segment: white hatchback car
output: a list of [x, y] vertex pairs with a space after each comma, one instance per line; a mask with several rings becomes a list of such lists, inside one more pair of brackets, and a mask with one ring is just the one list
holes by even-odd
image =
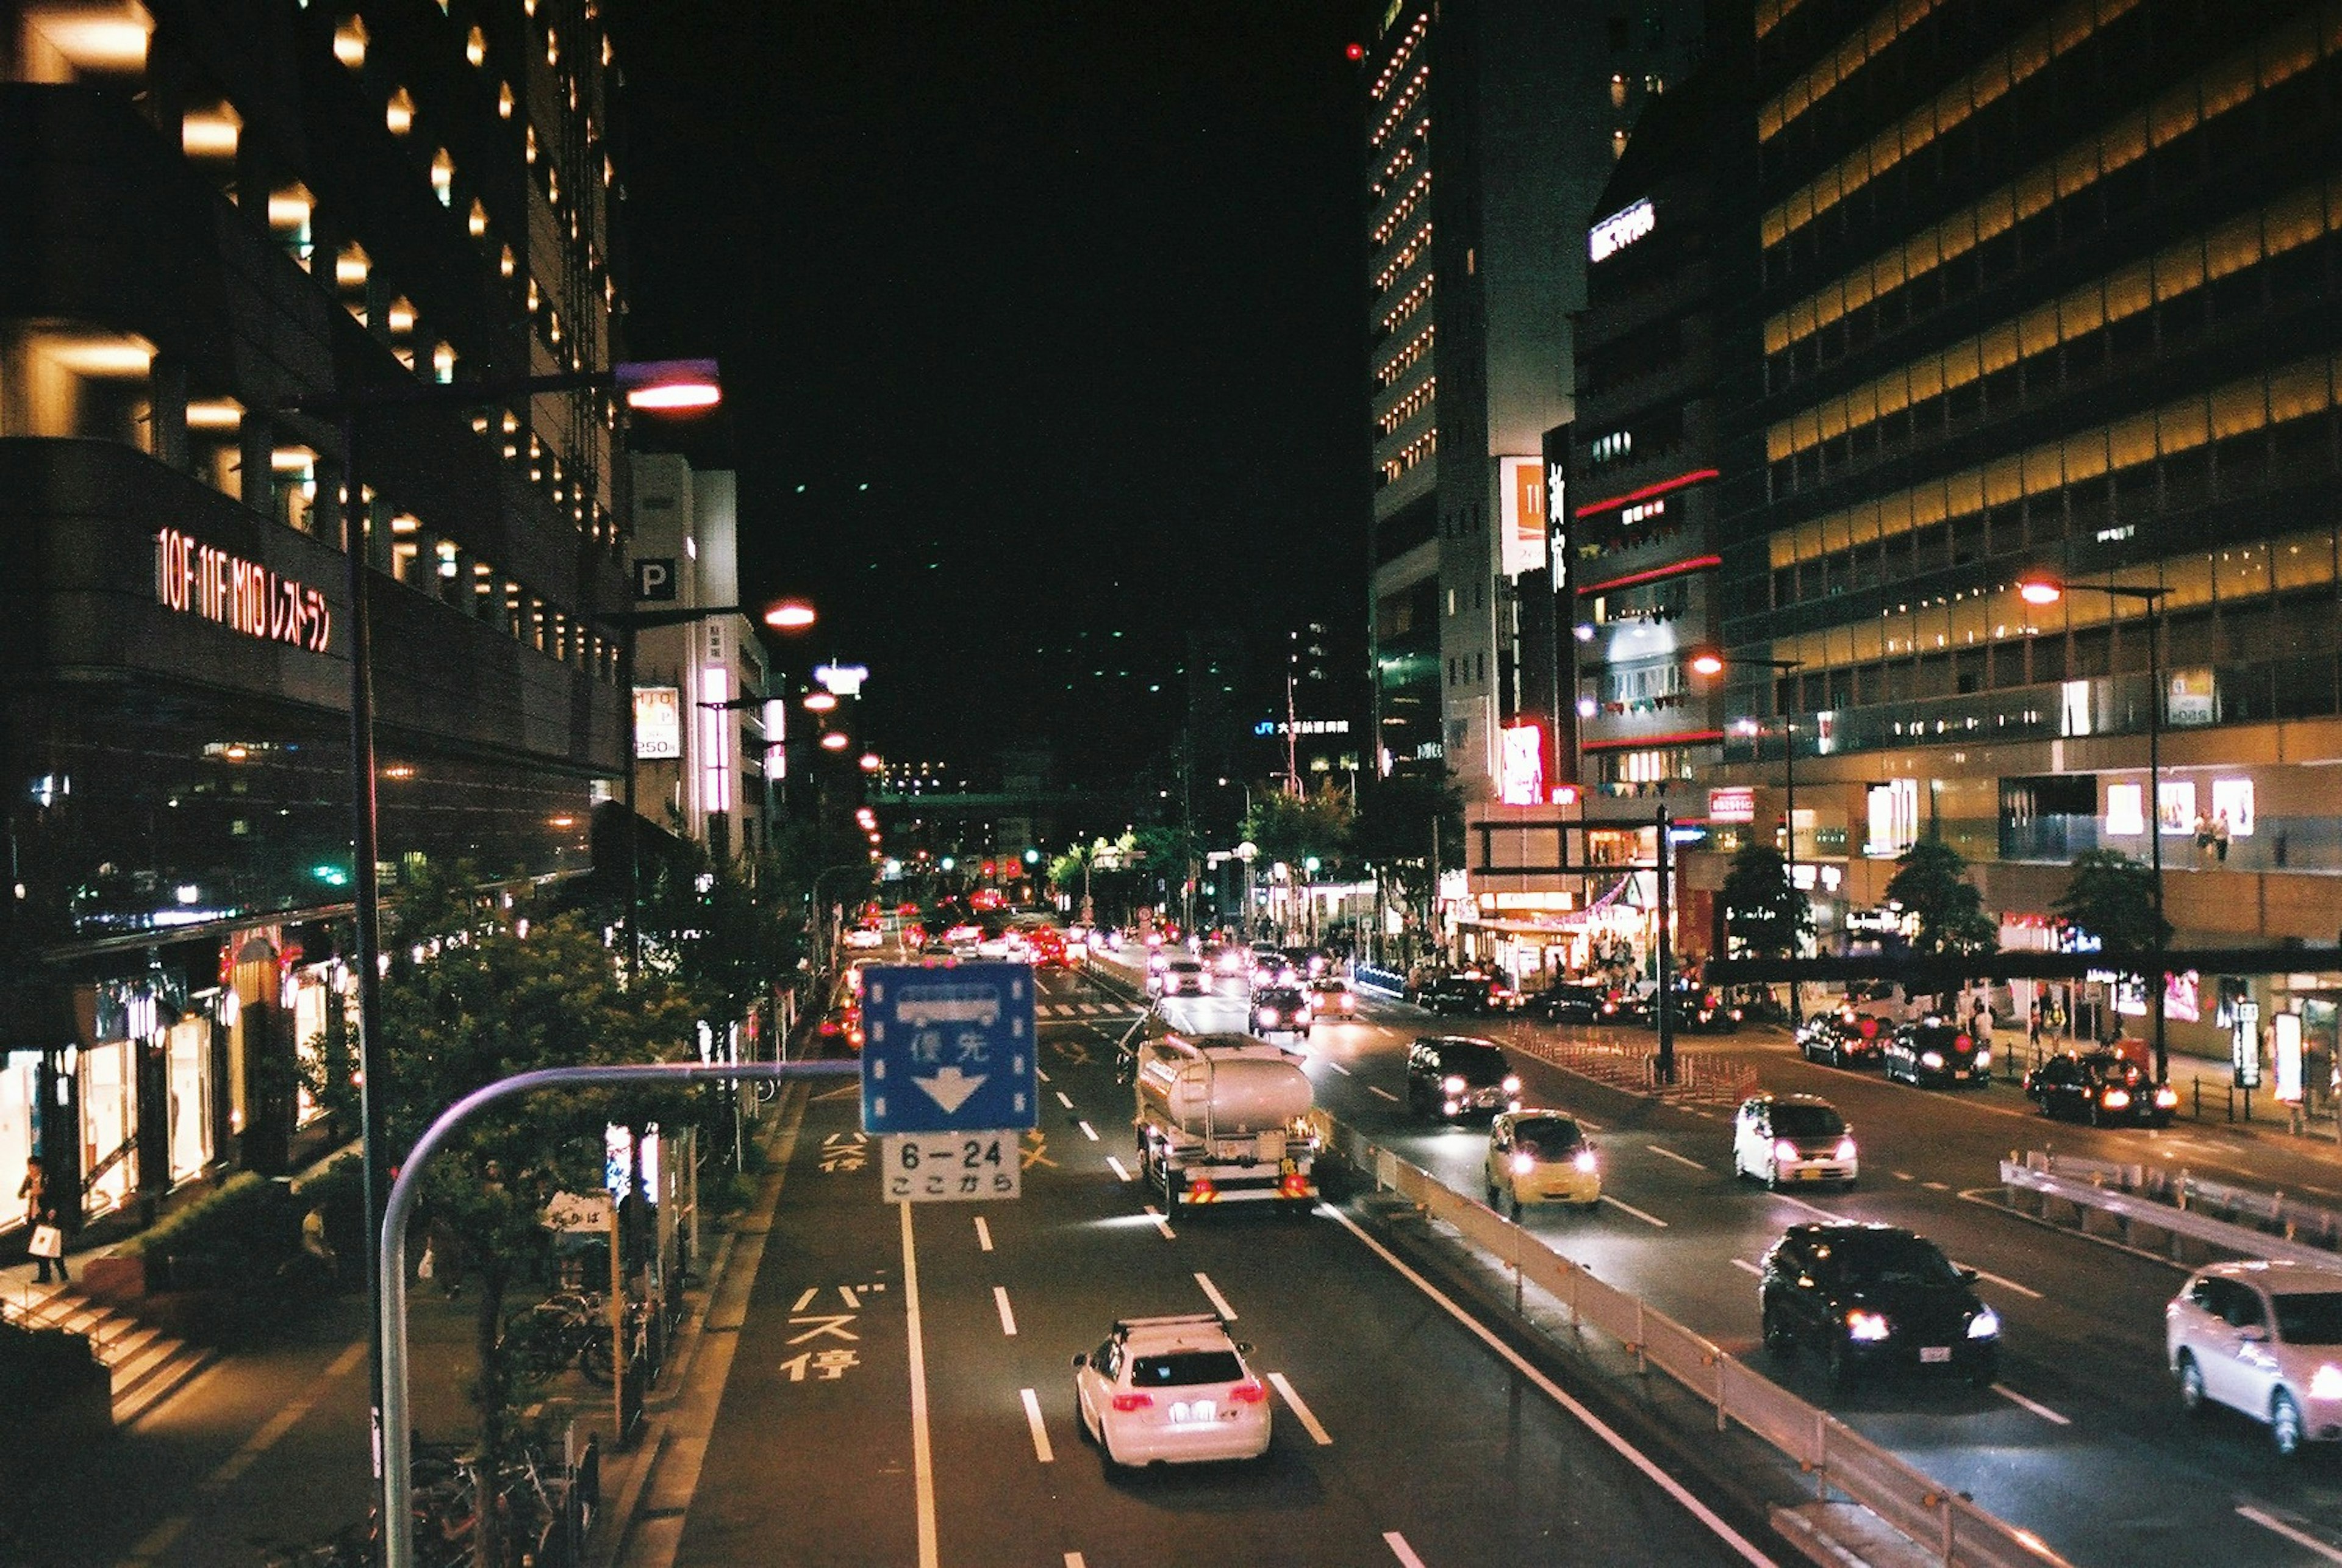
[[1098, 1443], [1108, 1464], [1118, 1465], [1253, 1459], [1267, 1453], [1272, 1423], [1266, 1387], [1244, 1363], [1245, 1345], [1233, 1341], [1223, 1320], [1213, 1313], [1123, 1319], [1096, 1351], [1073, 1356], [1078, 1423], [1085, 1436]]
[[1767, 1094], [1753, 1095], [1741, 1104], [1734, 1122], [1734, 1175], [1763, 1180], [1770, 1189], [1794, 1183], [1829, 1181], [1850, 1188], [1859, 1177], [1857, 1144], [1843, 1117], [1828, 1101], [1810, 1094]]
[[2198, 1271], [2167, 1308], [2167, 1354], [2185, 1408], [2195, 1413], [2207, 1402], [2228, 1405], [2267, 1425], [2278, 1453], [2292, 1456], [2305, 1442], [2342, 1440], [2342, 1268], [2284, 1261], [2241, 1261], [2215, 1263]]

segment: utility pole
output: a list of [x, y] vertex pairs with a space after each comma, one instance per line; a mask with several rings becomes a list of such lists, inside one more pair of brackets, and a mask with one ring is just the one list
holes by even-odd
[[1676, 1069], [1672, 1016], [1673, 969], [1670, 890], [1673, 870], [1671, 814], [1665, 804], [1660, 804], [1656, 816], [1657, 916], [1656, 946], [1657, 989], [1656, 1012], [1657, 1038], [1656, 1075], [1662, 1087], [1676, 1082]]

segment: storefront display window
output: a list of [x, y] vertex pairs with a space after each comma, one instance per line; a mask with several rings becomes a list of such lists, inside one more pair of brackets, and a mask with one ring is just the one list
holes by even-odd
[[212, 1159], [212, 1082], [208, 1064], [211, 1028], [204, 1015], [183, 1017], [166, 1034], [166, 1064], [170, 1179], [174, 1184], [196, 1176]]
[[37, 1085], [39, 1055], [35, 1053], [15, 1053], [0, 1059], [0, 1230], [19, 1225], [27, 1219], [27, 1203], [16, 1194], [27, 1158], [35, 1152], [33, 1103]]
[[82, 1114], [85, 1213], [96, 1215], [124, 1204], [136, 1186], [137, 1158], [133, 1134], [131, 1097], [133, 1044], [128, 1040], [113, 1040], [81, 1051], [79, 1093]]
[[334, 993], [325, 978], [328, 966], [318, 965], [294, 977], [289, 986], [294, 1029], [294, 1049], [300, 1071], [296, 1093], [295, 1126], [307, 1126], [325, 1112], [311, 1086], [318, 1078], [324, 1054], [324, 1038]]

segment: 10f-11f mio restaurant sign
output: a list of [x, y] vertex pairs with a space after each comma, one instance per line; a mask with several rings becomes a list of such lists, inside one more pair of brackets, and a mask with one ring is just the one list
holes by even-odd
[[172, 611], [200, 616], [250, 636], [324, 653], [329, 645], [332, 614], [323, 591], [195, 540], [174, 529], [164, 528], [157, 536], [156, 590], [158, 602]]

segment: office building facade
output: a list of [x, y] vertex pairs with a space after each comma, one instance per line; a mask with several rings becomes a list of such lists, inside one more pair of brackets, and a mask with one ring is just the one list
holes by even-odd
[[[43, 1153], [55, 1190], [86, 1219], [149, 1211], [174, 1189], [232, 1169], [284, 1170], [321, 1114], [310, 1088], [320, 1042], [348, 1027], [352, 821], [348, 554], [362, 551], [372, 622], [381, 857], [386, 885], [422, 864], [467, 862], [485, 879], [545, 879], [586, 870], [592, 804], [618, 776], [626, 727], [616, 643], [596, 613], [626, 603], [613, 403], [598, 391], [450, 407], [423, 395], [443, 384], [566, 375], [608, 364], [616, 310], [606, 40], [587, 0], [233, 6], [194, 0], [27, 0], [0, 7], [0, 514], [16, 544], [16, 607], [1, 646], [12, 875], [0, 1047], [0, 1169]], [[324, 396], [359, 399], [355, 454], [333, 418], [291, 406]], [[24, 1220], [11, 1183], [0, 1192], [0, 1231]], [[363, 529], [345, 537], [345, 486], [357, 490]]]

